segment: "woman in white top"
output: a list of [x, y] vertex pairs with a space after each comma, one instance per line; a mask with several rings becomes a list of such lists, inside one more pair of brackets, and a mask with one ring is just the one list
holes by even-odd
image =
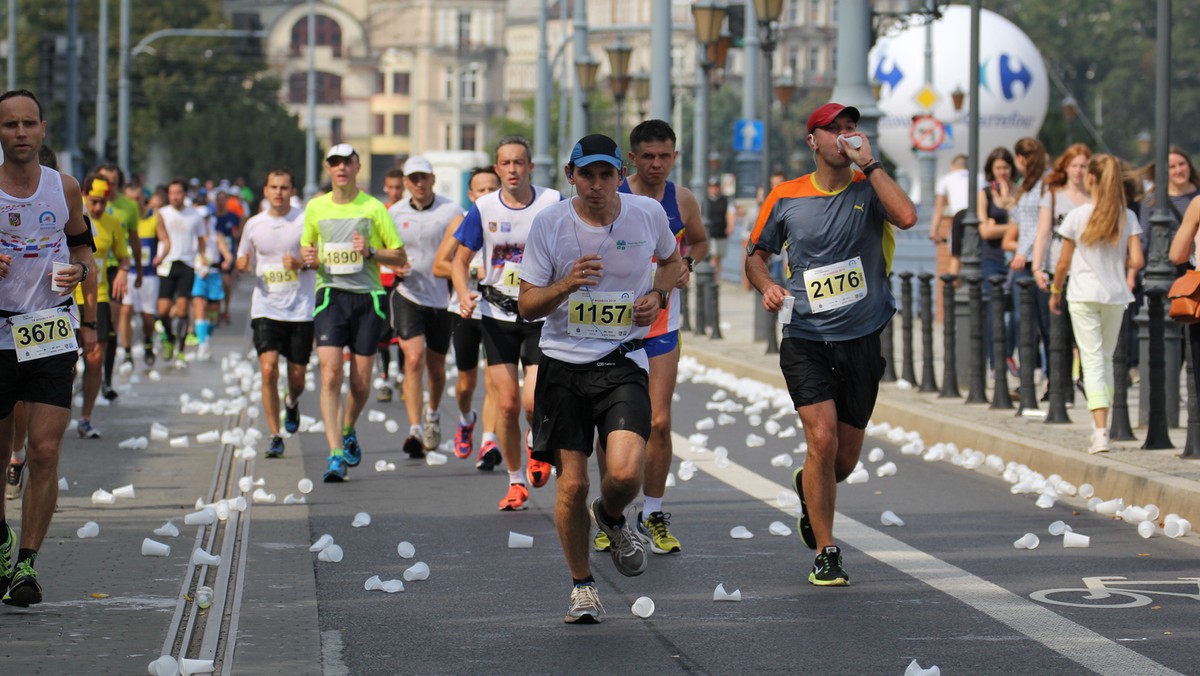
[[1101, 154], [1092, 157], [1088, 163], [1084, 183], [1093, 200], [1071, 211], [1056, 231], [1062, 238], [1062, 246], [1051, 288], [1050, 310], [1061, 314], [1063, 305], [1063, 288], [1070, 276], [1071, 281], [1067, 293], [1070, 315], [1084, 375], [1084, 388], [1094, 424], [1089, 453], [1108, 451], [1107, 413], [1112, 403], [1114, 387], [1112, 359], [1126, 306], [1133, 301], [1132, 290], [1144, 261], [1139, 238], [1141, 228], [1134, 213], [1127, 208], [1121, 169], [1118, 160], [1111, 155]]

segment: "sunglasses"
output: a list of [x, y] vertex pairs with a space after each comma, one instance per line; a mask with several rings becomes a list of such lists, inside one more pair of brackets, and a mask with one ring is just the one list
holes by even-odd
[[351, 161], [350, 157], [335, 156], [327, 159], [326, 164], [331, 167], [335, 167], [340, 166], [343, 164], [347, 164]]

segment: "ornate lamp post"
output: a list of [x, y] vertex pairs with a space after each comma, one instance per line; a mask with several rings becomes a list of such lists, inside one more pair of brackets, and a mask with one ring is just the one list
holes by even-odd
[[624, 102], [630, 86], [629, 65], [631, 57], [632, 47], [624, 42], [623, 37], [618, 36], [616, 42], [606, 48], [609, 60], [610, 74], [609, 79], [615, 103], [615, 114], [614, 137], [620, 143], [623, 120], [623, 114]]
[[703, 195], [707, 184], [708, 170], [706, 163], [708, 152], [711, 84], [713, 68], [718, 67], [718, 57], [722, 56], [719, 46], [721, 35], [721, 27], [726, 17], [726, 7], [712, 0], [706, 0], [692, 4], [692, 11], [698, 45], [697, 57], [700, 68], [697, 90], [697, 100], [694, 134], [692, 190], [696, 195]]

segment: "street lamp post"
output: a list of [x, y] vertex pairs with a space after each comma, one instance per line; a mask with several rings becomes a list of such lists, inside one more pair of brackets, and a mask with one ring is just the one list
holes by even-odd
[[623, 124], [623, 112], [625, 99], [630, 86], [629, 65], [631, 57], [632, 47], [625, 42], [622, 36], [618, 36], [616, 41], [606, 49], [608, 55], [610, 70], [610, 82], [615, 104], [615, 114], [614, 137], [620, 146], [621, 135]]
[[696, 30], [698, 63], [700, 68], [697, 74], [699, 79], [696, 90], [697, 100], [694, 129], [693, 167], [691, 189], [697, 195], [704, 195], [708, 176], [706, 161], [708, 155], [709, 127], [712, 72], [717, 64], [713, 57], [717, 56], [715, 48], [720, 40], [721, 26], [726, 16], [726, 7], [710, 0], [693, 4], [692, 12]]
[[589, 54], [585, 54], [584, 58], [576, 60], [575, 64], [577, 81], [581, 92], [580, 103], [582, 110], [582, 116], [584, 133], [580, 137], [589, 133], [590, 123], [590, 96], [595, 87], [600, 63]]
[[638, 108], [637, 107], [639, 121], [646, 119], [646, 105], [650, 96], [650, 75], [643, 70], [631, 77], [631, 89], [633, 97], [637, 102]]
[[[754, 10], [759, 29], [762, 60], [763, 103], [761, 116], [763, 124], [763, 144], [761, 156], [760, 176], [762, 195], [764, 202], [770, 190], [771, 124], [771, 97], [773, 53], [777, 44], [777, 35], [774, 24], [782, 12], [783, 0], [754, 0]], [[778, 354], [778, 341], [772, 315], [755, 299], [755, 339], [766, 339], [766, 354]]]
[[1077, 102], [1073, 96], [1068, 95], [1061, 100], [1061, 105], [1065, 126], [1065, 137], [1066, 145], [1069, 146], [1073, 143], [1073, 136], [1072, 129], [1073, 123], [1077, 116], [1078, 111]]

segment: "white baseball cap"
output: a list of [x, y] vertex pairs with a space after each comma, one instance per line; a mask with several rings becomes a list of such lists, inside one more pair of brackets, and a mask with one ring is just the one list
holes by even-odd
[[349, 143], [341, 143], [335, 145], [329, 149], [326, 156], [326, 160], [336, 157], [342, 157], [346, 158], [357, 155], [356, 150]]
[[417, 173], [423, 173], [432, 175], [434, 172], [431, 162], [427, 159], [421, 156], [415, 156], [408, 158], [403, 167], [404, 174], [409, 175]]

